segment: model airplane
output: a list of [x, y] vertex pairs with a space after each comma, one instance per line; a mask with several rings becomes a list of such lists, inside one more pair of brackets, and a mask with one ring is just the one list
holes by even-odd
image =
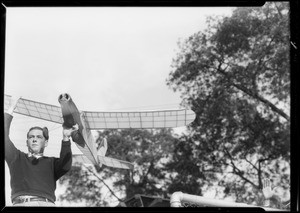
[[[71, 95], [65, 93], [59, 96], [58, 101], [60, 103], [60, 107], [21, 98], [20, 98], [14, 111], [16, 113], [60, 124], [70, 128], [76, 124], [78, 124], [78, 130], [74, 132], [71, 136], [72, 139], [84, 155], [73, 155], [73, 162], [80, 162], [88, 164], [92, 164], [100, 166], [104, 165], [111, 167], [126, 169], [133, 169], [133, 165], [132, 163], [116, 159], [105, 156], [107, 149], [107, 142], [105, 137], [102, 142], [102, 146], [97, 150], [95, 141], [90, 130], [109, 129], [144, 128], [150, 129], [157, 128], [169, 128], [185, 126], [192, 122], [195, 118], [195, 114], [192, 110], [184, 109], [173, 110], [151, 111], [127, 112], [96, 112], [82, 111], [78, 110], [70, 96]], [[5, 94], [5, 103], [4, 109], [7, 109], [11, 96]]]

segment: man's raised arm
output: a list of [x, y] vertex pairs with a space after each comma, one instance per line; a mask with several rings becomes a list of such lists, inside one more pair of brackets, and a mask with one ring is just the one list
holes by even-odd
[[12, 142], [9, 137], [10, 127], [13, 116], [13, 112], [16, 107], [17, 103], [19, 99], [11, 98], [10, 100], [8, 109], [4, 112], [4, 126], [5, 144], [5, 160], [6, 160], [8, 164], [13, 161], [14, 157], [16, 157], [17, 148], [16, 150], [16, 148]]

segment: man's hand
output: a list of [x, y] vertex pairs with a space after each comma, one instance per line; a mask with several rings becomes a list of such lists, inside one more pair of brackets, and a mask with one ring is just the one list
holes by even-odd
[[9, 100], [8, 110], [7, 108], [6, 113], [10, 114], [11, 116], [13, 113], [13, 112], [17, 105], [18, 101], [20, 98], [21, 97], [15, 98], [17, 97], [11, 97]]
[[69, 141], [69, 137], [71, 136], [72, 132], [77, 131], [79, 128], [78, 124], [75, 125], [71, 128], [69, 128], [63, 127], [63, 141]]
[[267, 178], [263, 180], [263, 187], [262, 191], [265, 198], [266, 199], [270, 199], [275, 194], [274, 189], [272, 191], [270, 179]]

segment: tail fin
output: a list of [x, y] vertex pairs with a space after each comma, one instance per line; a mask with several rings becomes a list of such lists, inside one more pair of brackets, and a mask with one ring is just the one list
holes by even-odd
[[106, 155], [107, 150], [108, 146], [107, 148], [107, 142], [106, 138], [103, 138], [103, 139], [100, 143], [97, 153], [97, 155], [104, 156]]

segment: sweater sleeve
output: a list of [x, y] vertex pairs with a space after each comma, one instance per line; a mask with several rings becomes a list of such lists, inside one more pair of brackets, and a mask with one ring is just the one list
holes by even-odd
[[17, 157], [18, 151], [19, 151], [14, 145], [10, 139], [9, 134], [10, 130], [10, 126], [12, 121], [13, 116], [7, 113], [4, 113], [4, 126], [5, 144], [5, 158], [6, 162], [10, 165]]
[[61, 147], [60, 157], [55, 160], [55, 164], [54, 166], [55, 172], [55, 176], [56, 180], [57, 180], [71, 169], [72, 162], [72, 158], [71, 143], [70, 141], [63, 141]]

